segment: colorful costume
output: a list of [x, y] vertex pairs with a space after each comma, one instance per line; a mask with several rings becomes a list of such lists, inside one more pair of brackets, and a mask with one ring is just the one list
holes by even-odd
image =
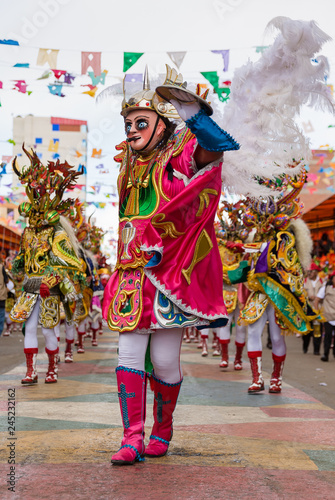
[[[210, 274], [213, 265], [221, 268], [213, 223], [221, 189], [222, 151], [239, 148], [238, 144], [208, 117], [212, 110], [203, 98], [188, 91], [180, 75], [169, 68], [166, 83], [152, 92], [146, 75], [143, 90], [123, 103], [127, 140], [118, 147], [120, 153], [116, 158], [121, 167], [118, 182], [120, 201], [119, 207], [120, 220], [118, 258], [115, 269], [105, 289], [103, 308], [103, 315], [110, 329], [119, 332], [119, 365], [116, 371], [123, 422], [125, 431], [121, 449], [111, 458], [114, 464], [133, 463], [144, 454], [144, 428], [146, 375], [144, 360], [149, 338], [151, 332], [150, 354], [154, 369], [152, 380], [155, 396], [153, 429], [145, 454], [159, 457], [166, 453], [172, 434], [172, 417], [182, 380], [180, 364], [180, 348], [183, 326], [207, 326], [226, 323], [226, 311], [222, 297], [222, 276], [219, 271], [214, 279]], [[169, 101], [185, 120], [187, 126], [175, 130], [167, 116], [178, 116]]]
[[[252, 252], [252, 269], [248, 276], [248, 287], [252, 291], [240, 316], [240, 323], [248, 326], [248, 355], [250, 360], [253, 377], [253, 381], [248, 392], [256, 392], [264, 390], [264, 383], [261, 371], [262, 348], [261, 337], [266, 321], [268, 321], [272, 345], [273, 371], [271, 378], [269, 392], [277, 393], [281, 391], [282, 372], [286, 355], [285, 334], [292, 333], [306, 334], [312, 329], [311, 322], [320, 316], [310, 306], [304, 286], [304, 275], [301, 258], [303, 246], [309, 265], [312, 242], [307, 227], [302, 220], [293, 221], [301, 214], [301, 207], [296, 197], [304, 185], [306, 174], [304, 169], [299, 177], [288, 180], [288, 183], [295, 187], [278, 201], [268, 197], [268, 201], [256, 200], [252, 201], [244, 217], [245, 226], [256, 229], [255, 238], [256, 242], [251, 245], [244, 245], [244, 250]], [[300, 246], [300, 257], [297, 250]]]
[[25, 351], [27, 366], [27, 373], [21, 383], [26, 384], [36, 383], [38, 378], [36, 371], [36, 357], [38, 352], [37, 325], [41, 324], [49, 360], [49, 364], [45, 382], [50, 383], [57, 382], [57, 364], [58, 350], [57, 339], [54, 329], [60, 321], [60, 301], [64, 301], [64, 308], [69, 322], [75, 316], [77, 303], [80, 299], [80, 283], [85, 280], [80, 259], [74, 248], [74, 239], [67, 229], [71, 227], [61, 215], [67, 212], [73, 200], [69, 199], [61, 201], [65, 189], [72, 189], [79, 173], [73, 171], [67, 163], [51, 162], [45, 167], [34, 152], [30, 153], [22, 147], [32, 164], [20, 172], [16, 165], [16, 157], [13, 162], [13, 169], [20, 179], [22, 184], [26, 184], [26, 190], [30, 203], [24, 201], [19, 208], [20, 214], [29, 218], [29, 225], [22, 234], [20, 251], [13, 263], [13, 273], [24, 272], [23, 291], [10, 312], [10, 320], [19, 323], [25, 323]]
[[90, 222], [84, 222], [82, 210], [82, 204], [77, 199], [71, 214], [71, 220], [76, 232], [76, 236], [80, 245], [79, 251], [81, 256], [87, 277], [87, 282], [82, 291], [83, 299], [81, 304], [82, 306], [77, 318], [78, 320], [78, 340], [76, 344], [78, 353], [84, 353], [84, 337], [88, 335], [88, 324], [90, 320], [92, 335], [92, 346], [98, 346], [97, 333], [100, 329], [101, 334], [102, 312], [101, 301], [103, 294], [103, 287], [100, 282], [100, 278], [95, 265], [95, 256], [92, 252], [98, 253], [100, 245], [100, 241], [104, 233], [98, 228], [91, 226]]
[[234, 363], [234, 370], [242, 370], [242, 355], [245, 342], [247, 329], [245, 325], [239, 325], [238, 320], [240, 311], [244, 306], [248, 296], [248, 292], [243, 283], [232, 284], [229, 274], [237, 270], [242, 259], [242, 254], [236, 253], [228, 247], [228, 242], [240, 242], [245, 241], [250, 232], [243, 226], [242, 217], [246, 208], [244, 201], [239, 201], [234, 204], [223, 201], [222, 207], [218, 211], [218, 217], [220, 222], [220, 226], [217, 230], [217, 235], [223, 270], [223, 298], [226, 306], [229, 319], [229, 323], [225, 326], [218, 328], [216, 332], [219, 338], [221, 349], [221, 359], [220, 368], [227, 368], [229, 363], [228, 348], [230, 341], [232, 323], [234, 323], [236, 331], [235, 343], [236, 351]]

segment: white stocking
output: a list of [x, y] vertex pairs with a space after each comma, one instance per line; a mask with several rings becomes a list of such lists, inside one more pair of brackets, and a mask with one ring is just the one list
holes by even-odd
[[[174, 329], [168, 329], [156, 330], [151, 337], [151, 347], [150, 345], [151, 358], [154, 368], [154, 372], [157, 377], [167, 383], [175, 383], [180, 381], [182, 377], [182, 373], [180, 363], [180, 353], [182, 338], [182, 328], [176, 328]], [[139, 370], [144, 371], [146, 351], [149, 339], [149, 335], [144, 335], [133, 333], [123, 333], [119, 335], [119, 356], [118, 365]]]
[[282, 356], [286, 354], [286, 347], [285, 338], [282, 334], [282, 330], [277, 324], [275, 320], [275, 311], [272, 305], [267, 306], [267, 318], [268, 316], [270, 334], [272, 346], [272, 353], [277, 356]]
[[65, 337], [67, 341], [72, 341], [74, 340], [75, 332], [75, 326], [74, 324], [70, 324], [65, 321]]
[[42, 327], [42, 332], [44, 336], [45, 340], [45, 346], [47, 350], [53, 351], [57, 350], [58, 346], [58, 339], [54, 331], [54, 329], [50, 329]]
[[84, 319], [79, 323], [78, 328], [78, 333], [84, 334], [85, 332], [86, 334], [86, 318]]
[[30, 317], [26, 320], [25, 324], [24, 349], [33, 348], [38, 348], [37, 330], [39, 317], [40, 298], [39, 296], [31, 313]]
[[272, 345], [272, 353], [278, 356], [286, 355], [286, 346], [284, 337], [281, 333], [281, 329], [277, 324], [275, 320], [275, 311], [272, 305], [268, 305], [262, 316], [253, 324], [248, 326], [248, 351], [262, 351], [262, 343], [261, 338], [266, 322], [269, 321], [269, 328]]
[[156, 377], [168, 383], [173, 384], [179, 382], [182, 378], [182, 371], [180, 363], [180, 355], [182, 339], [182, 328], [172, 328], [174, 329], [158, 330], [152, 335], [150, 348], [151, 350], [151, 359], [153, 364]]

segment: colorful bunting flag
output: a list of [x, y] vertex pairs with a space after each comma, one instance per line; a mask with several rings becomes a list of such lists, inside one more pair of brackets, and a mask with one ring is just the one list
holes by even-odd
[[47, 63], [48, 64], [50, 68], [56, 68], [57, 66], [57, 59], [59, 51], [60, 50], [48, 49], [39, 49], [38, 57], [37, 59], [37, 63], [35, 63], [39, 66], [43, 66]]
[[230, 53], [229, 49], [227, 50], [213, 50], [210, 52], [214, 53], [219, 54], [222, 56], [223, 60], [223, 65], [224, 63], [223, 70], [224, 72], [228, 71], [229, 63], [229, 53]]
[[304, 131], [306, 134], [314, 132], [314, 129], [313, 124], [312, 126], [310, 119], [308, 122], [304, 122], [302, 123]]
[[228, 100], [229, 99], [230, 89], [227, 87], [222, 87], [224, 88], [219, 87], [219, 77], [216, 71], [213, 71], [209, 72], [201, 72], [201, 73], [212, 85], [214, 89], [214, 92], [218, 94], [220, 101], [224, 102]]
[[1, 41], [0, 39], [0, 44], [9, 45], [14, 45], [19, 46], [19, 42], [15, 40], [7, 39], [9, 40], [2, 39]]
[[77, 171], [83, 173], [81, 174], [85, 175], [87, 174], [87, 170], [85, 165], [81, 164], [80, 163]]
[[177, 52], [167, 52], [168, 55], [172, 61], [176, 66], [179, 69], [184, 59], [187, 52], [185, 51], [179, 51]]
[[51, 94], [56, 95], [61, 97], [65, 97], [64, 93], [63, 95], [62, 92], [62, 84], [51, 84], [53, 85], [48, 85], [49, 90]]
[[89, 72], [88, 74], [92, 81], [93, 86], [95, 86], [99, 83], [105, 84], [105, 79], [108, 72], [109, 71], [105, 70], [99, 75], [95, 76], [93, 72]]
[[90, 97], [95, 97], [96, 92], [98, 88], [97, 86], [88, 85], [86, 85], [90, 87], [90, 90], [82, 92], [82, 94], [86, 94], [92, 96]]
[[52, 75], [52, 71], [48, 70], [44, 71], [42, 75], [40, 75], [42, 76], [36, 79], [38, 80], [46, 79], [48, 78]]
[[81, 74], [86, 74], [88, 69], [90, 68], [94, 71], [94, 75], [100, 75], [101, 73], [101, 52], [82, 52], [81, 55], [81, 65], [82, 67]]
[[66, 73], [66, 72], [67, 71], [63, 70], [52, 69], [52, 71], [54, 74], [55, 78], [59, 80], [60, 77]]
[[12, 67], [25, 68], [29, 68], [29, 63], [17, 63]]
[[75, 80], [75, 76], [71, 75], [70, 73], [66, 72], [64, 76], [64, 83], [67, 84], [72, 84], [72, 80], [73, 81]]
[[56, 153], [58, 152], [59, 142], [59, 140], [51, 139], [49, 143], [48, 151]]
[[143, 81], [143, 77], [142, 73], [130, 74], [129, 73], [125, 75], [125, 82], [130, 82], [132, 83], [137, 82], [141, 82]]
[[26, 84], [25, 80], [13, 80], [16, 82], [14, 86], [18, 91], [22, 93], [26, 93], [27, 88], [27, 84]]
[[268, 46], [256, 46], [256, 53], [263, 53], [264, 51], [265, 50], [270, 47]]
[[130, 52], [124, 52], [124, 59], [123, 68], [123, 72], [126, 72], [129, 68], [133, 66], [144, 53]]
[[[98, 149], [94, 148], [93, 149], [91, 157], [94, 158], [101, 158], [102, 149], [96, 150]], [[97, 166], [95, 167], [97, 168], [103, 168], [103, 165], [101, 164]]]

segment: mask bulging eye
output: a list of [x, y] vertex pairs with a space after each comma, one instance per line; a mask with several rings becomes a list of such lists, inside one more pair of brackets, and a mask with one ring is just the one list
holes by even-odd
[[148, 126], [148, 122], [145, 120], [141, 119], [136, 122], [136, 129], [139, 131], [146, 129]]
[[127, 135], [130, 131], [131, 129], [131, 127], [132, 125], [130, 123], [126, 123], [125, 126], [125, 131]]

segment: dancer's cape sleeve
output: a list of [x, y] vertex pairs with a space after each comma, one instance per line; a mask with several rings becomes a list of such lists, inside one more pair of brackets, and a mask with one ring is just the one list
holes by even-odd
[[226, 310], [222, 297], [222, 266], [213, 224], [217, 206], [221, 193], [221, 161], [213, 163], [196, 173], [185, 189], [169, 202], [154, 216], [144, 232], [142, 251], [151, 252], [152, 257], [144, 269], [147, 276], [155, 286], [167, 297], [184, 311], [212, 321], [226, 315]]

